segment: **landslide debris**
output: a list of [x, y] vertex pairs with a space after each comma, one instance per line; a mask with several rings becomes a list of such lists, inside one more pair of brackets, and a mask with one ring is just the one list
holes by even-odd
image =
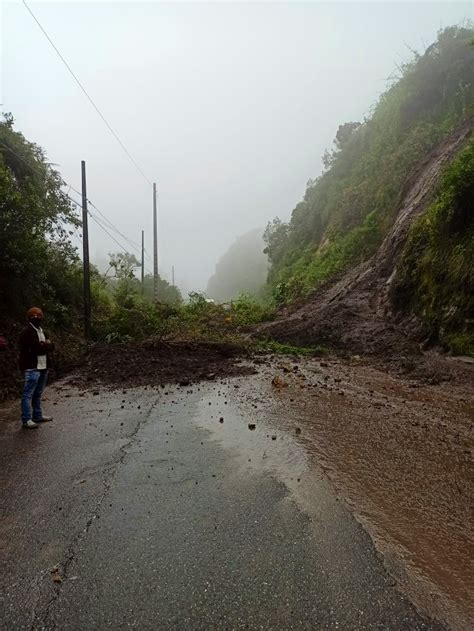
[[[401, 314], [393, 309], [390, 291], [407, 238], [410, 226], [424, 211], [432, 199], [434, 189], [443, 169], [456, 155], [471, 135], [473, 123], [472, 118], [447, 137], [419, 166], [406, 183], [396, 220], [376, 253], [368, 260], [349, 270], [336, 281], [321, 287], [309, 298], [295, 306], [284, 309], [275, 321], [260, 325], [256, 330], [256, 335], [299, 346], [327, 345], [357, 354], [381, 357], [395, 368], [408, 373], [415, 369], [424, 372], [418, 360], [413, 361], [413, 356], [420, 356], [425, 333], [421, 321], [412, 314]], [[429, 360], [427, 371], [434, 370], [433, 378], [437, 380], [436, 360]]]
[[75, 379], [75, 385], [88, 386], [97, 383], [114, 386], [136, 386], [175, 383], [185, 386], [191, 386], [193, 382], [237, 375], [252, 374], [254, 369], [242, 362], [248, 354], [242, 346], [226, 342], [168, 342], [148, 340], [143, 342], [111, 345], [96, 345], [91, 348]]

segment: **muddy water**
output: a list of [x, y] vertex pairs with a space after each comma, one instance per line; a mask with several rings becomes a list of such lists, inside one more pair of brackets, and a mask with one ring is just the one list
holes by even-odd
[[[241, 413], [241, 397], [240, 393], [233, 402], [238, 405], [226, 405], [233, 397], [230, 389], [218, 387], [208, 393], [199, 401], [197, 414], [192, 419], [201, 428], [208, 430], [216, 441], [224, 447], [233, 450], [234, 460], [240, 464], [237, 473], [252, 471], [269, 473], [284, 483], [291, 492], [293, 498], [301, 503], [306, 493], [301, 490], [309, 486], [312, 490], [312, 502], [304, 504], [305, 512], [311, 512], [312, 505], [321, 505], [333, 499], [333, 493], [329, 489], [325, 480], [312, 465], [312, 457], [305, 446], [295, 441], [286, 429], [278, 430], [273, 422], [253, 409], [251, 412]], [[243, 397], [248, 395], [248, 382], [245, 378], [240, 380]], [[249, 424], [255, 425], [255, 429], [249, 429]]]
[[[267, 458], [269, 467], [276, 467], [288, 485], [308, 509], [311, 505], [311, 493], [317, 493], [319, 486], [311, 476], [323, 471], [354, 511], [355, 515], [370, 533], [391, 572], [420, 609], [460, 630], [474, 629], [474, 567], [472, 445], [473, 404], [468, 388], [448, 386], [415, 386], [370, 368], [334, 362], [309, 361], [299, 365], [296, 372], [286, 372], [293, 367], [281, 364], [263, 370], [257, 379], [243, 380], [233, 395], [255, 420], [256, 432], [245, 432], [224, 421], [223, 440], [245, 442], [245, 452], [261, 466]], [[271, 387], [271, 378], [278, 373], [286, 385], [281, 388]]]

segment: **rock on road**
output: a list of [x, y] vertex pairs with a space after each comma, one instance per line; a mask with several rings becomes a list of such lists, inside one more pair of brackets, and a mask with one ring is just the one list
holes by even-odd
[[[443, 628], [421, 616], [396, 587], [369, 538], [328, 484], [311, 466], [306, 453], [290, 431], [274, 428], [256, 409], [253, 416], [238, 403], [252, 377], [237, 377], [218, 383], [82, 393], [65, 383], [50, 387], [46, 406], [56, 419], [34, 431], [21, 431], [16, 423], [16, 407], [2, 410], [2, 422], [1, 629], [216, 629], [381, 629], [394, 631]], [[257, 424], [254, 432], [247, 429], [250, 422]]]

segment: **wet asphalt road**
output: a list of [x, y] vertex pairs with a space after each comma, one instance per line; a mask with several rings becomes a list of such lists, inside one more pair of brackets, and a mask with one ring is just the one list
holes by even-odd
[[[93, 393], [81, 393], [66, 385], [50, 388], [46, 407], [56, 420], [33, 431], [21, 431], [15, 422], [16, 408], [0, 412], [2, 472], [1, 573], [0, 629], [352, 629], [409, 630], [441, 628], [423, 619], [396, 588], [368, 537], [322, 477], [310, 468], [305, 453], [292, 436], [273, 429], [257, 410], [251, 418], [238, 403], [252, 377], [241, 377], [219, 384]], [[249, 421], [257, 423], [256, 431], [248, 431]]]

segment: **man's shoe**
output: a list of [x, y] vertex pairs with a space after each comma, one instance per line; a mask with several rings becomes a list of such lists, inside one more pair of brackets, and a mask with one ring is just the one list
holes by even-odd
[[27, 421], [22, 423], [22, 427], [25, 429], [28, 429], [35, 428], [39, 427], [38, 423], [37, 423], [30, 419], [30, 420]]
[[42, 418], [38, 419], [34, 419], [32, 420], [36, 423], [40, 423], [49, 422], [53, 421], [53, 417], [49, 416], [43, 416]]

